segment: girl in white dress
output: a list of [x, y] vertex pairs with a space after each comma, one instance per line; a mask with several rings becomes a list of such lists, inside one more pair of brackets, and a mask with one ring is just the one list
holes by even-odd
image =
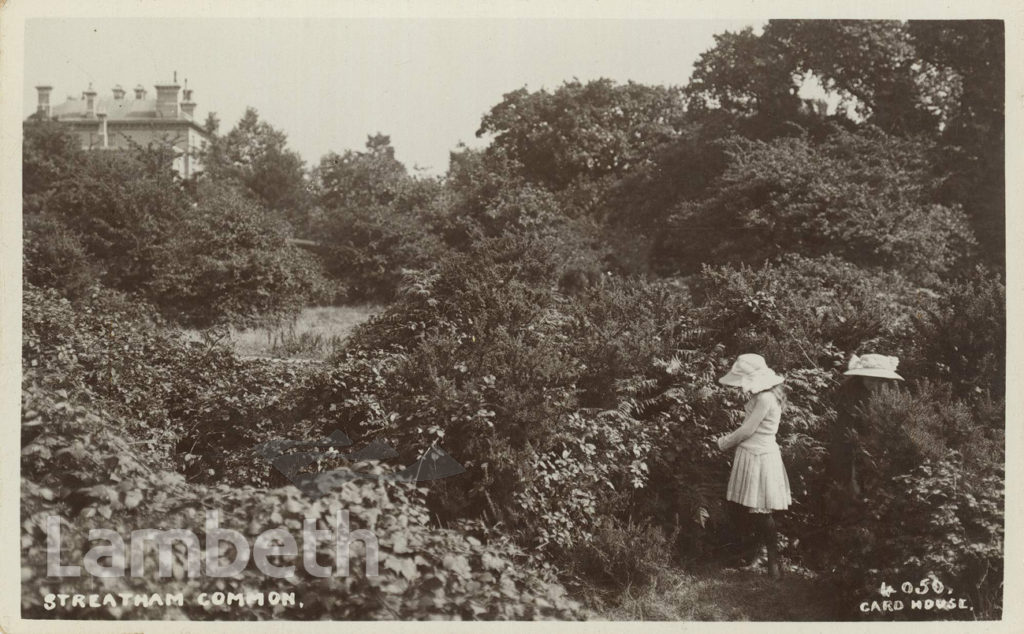
[[726, 498], [747, 507], [755, 516], [757, 532], [765, 544], [768, 557], [768, 571], [773, 579], [779, 576], [776, 528], [771, 512], [786, 509], [791, 505], [790, 486], [776, 439], [776, 435], [785, 401], [782, 385], [784, 379], [769, 368], [762, 356], [756, 354], [743, 354], [738, 357], [729, 373], [718, 380], [721, 384], [738, 388], [751, 395], [745, 406], [746, 417], [741, 426], [731, 433], [718, 439], [719, 449], [726, 450], [736, 447]]

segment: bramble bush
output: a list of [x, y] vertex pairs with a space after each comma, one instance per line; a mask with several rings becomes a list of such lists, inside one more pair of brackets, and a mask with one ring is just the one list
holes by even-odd
[[[104, 527], [124, 536], [143, 526], [159, 529], [182, 528], [205, 534], [199, 509], [219, 509], [222, 524], [250, 535], [281, 525], [297, 533], [303, 519], [317, 518], [320, 528], [334, 528], [334, 510], [343, 509], [352, 513], [353, 528], [372, 528], [381, 546], [380, 577], [366, 576], [358, 556], [349, 576], [319, 579], [300, 571], [291, 581], [306, 606], [287, 618], [383, 619], [398, 618], [511, 619], [582, 618], [584, 614], [549, 572], [534, 569], [509, 540], [467, 525], [444, 529], [431, 526], [421, 490], [412, 485], [372, 481], [350, 482], [312, 502], [293, 487], [265, 488], [269, 464], [244, 451], [252, 444], [294, 436], [310, 439], [310, 425], [302, 425], [302, 404], [330, 379], [299, 376], [290, 366], [242, 363], [222, 344], [189, 342], [166, 328], [152, 311], [114, 292], [98, 290], [75, 304], [52, 289], [25, 288], [22, 472], [23, 608], [25, 617], [50, 618], [61, 615], [41, 608], [45, 593], [140, 593], [281, 591], [280, 583], [250, 566], [239, 575], [211, 583], [183, 576], [185, 552], [173, 549], [175, 573], [169, 580], [156, 577], [156, 553], [146, 554], [147, 577], [46, 579], [45, 516], [61, 516], [65, 561], [80, 562], [92, 544], [88, 529]], [[104, 608], [90, 612], [89, 618], [225, 618], [224, 609], [191, 604], [158, 612], [137, 608]], [[184, 445], [191, 451], [215, 450], [214, 471], [192, 469]], [[247, 618], [282, 618], [282, 607], [254, 607]], [[320, 544], [317, 560], [323, 565], [336, 564], [333, 544]], [[382, 466], [360, 464], [358, 470], [384, 474]]]
[[309, 437], [309, 424], [302, 426], [303, 412], [311, 408], [306, 385], [314, 382], [312, 369], [260, 361], [240, 361], [224, 343], [188, 341], [150, 308], [113, 291], [98, 289], [76, 303], [61, 297], [55, 290], [25, 286], [23, 304], [23, 362], [26, 369], [39, 368], [47, 389], [86, 391], [113, 413], [138, 426], [136, 440], [150, 460], [203, 481], [266, 484], [271, 466], [247, 452], [260, 443], [283, 437]]
[[[412, 456], [435, 441], [471, 470], [466, 475], [432, 486], [432, 507], [444, 517], [480, 517], [512, 527], [530, 544], [546, 544], [556, 550], [588, 538], [596, 524], [592, 515], [646, 482], [645, 457], [654, 447], [646, 429], [631, 415], [618, 412], [602, 390], [618, 390], [617, 379], [628, 378], [629, 368], [617, 365], [671, 347], [660, 320], [673, 312], [665, 291], [638, 291], [623, 285], [605, 290], [604, 304], [591, 322], [588, 312], [557, 291], [559, 264], [543, 240], [508, 236], [490, 241], [469, 255], [454, 257], [407, 285], [400, 301], [359, 329], [337, 363], [346, 370], [348, 384], [358, 383], [357, 399], [343, 396], [333, 405], [344, 419], [370, 437], [384, 438]], [[628, 307], [638, 301], [652, 313], [638, 322]], [[601, 291], [596, 288], [583, 294], [597, 307]]]
[[[26, 430], [40, 430], [22, 442], [22, 549], [23, 615], [27, 618], [58, 618], [60, 611], [46, 611], [41, 604], [46, 593], [185, 593], [186, 606], [157, 611], [132, 606], [92, 609], [86, 617], [131, 619], [178, 618], [205, 620], [232, 617], [225, 606], [203, 606], [190, 599], [199, 591], [250, 592], [282, 591], [281, 581], [265, 575], [252, 563], [235, 576], [208, 581], [185, 575], [188, 554], [180, 542], [171, 552], [172, 577], [158, 578], [156, 549], [146, 551], [143, 561], [146, 576], [47, 578], [46, 516], [60, 517], [63, 562], [81, 562], [95, 540], [88, 537], [90, 529], [105, 528], [125, 537], [140, 528], [192, 530], [201, 540], [205, 535], [203, 508], [219, 511], [218, 525], [244, 533], [249, 538], [273, 527], [298, 535], [305, 520], [315, 520], [318, 530], [338, 530], [335, 511], [348, 510], [351, 530], [371, 529], [379, 544], [379, 577], [368, 574], [364, 542], [353, 541], [348, 574], [318, 579], [298, 565], [287, 586], [304, 604], [300, 610], [268, 605], [248, 609], [247, 619], [289, 618], [298, 620], [335, 619], [578, 619], [584, 614], [555, 580], [524, 565], [525, 558], [508, 540], [492, 536], [483, 541], [464, 531], [429, 527], [421, 492], [415, 486], [374, 481], [350, 482], [312, 502], [293, 487], [259, 489], [247, 486], [189, 484], [182, 476], [149, 463], [122, 434], [123, 424], [76, 392], [57, 392], [37, 387], [41, 370], [28, 371], [23, 399]], [[316, 552], [318, 564], [334, 569], [340, 564], [334, 542], [319, 541]], [[270, 560], [278, 566], [295, 563], [278, 557]], [[191, 554], [205, 561], [205, 551]]]

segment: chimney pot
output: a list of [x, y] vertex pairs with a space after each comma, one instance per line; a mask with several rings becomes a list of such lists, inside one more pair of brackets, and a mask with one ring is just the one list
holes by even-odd
[[86, 102], [86, 117], [91, 118], [96, 118], [96, 93], [93, 89], [90, 82], [88, 89], [82, 94]]
[[180, 87], [176, 82], [172, 84], [159, 84], [155, 86], [157, 94], [157, 100], [156, 109], [158, 117], [167, 118], [178, 118], [179, 114], [179, 108], [178, 95]]
[[46, 85], [36, 86], [38, 96], [37, 111], [43, 117], [50, 118], [52, 112], [50, 102], [50, 95], [52, 90], [52, 86]]

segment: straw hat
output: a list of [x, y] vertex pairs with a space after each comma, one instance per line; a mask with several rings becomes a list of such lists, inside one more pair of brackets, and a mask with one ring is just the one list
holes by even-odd
[[897, 357], [878, 354], [866, 354], [861, 356], [853, 355], [848, 365], [848, 369], [843, 375], [863, 376], [900, 380], [904, 378], [895, 372], [899, 362]]
[[761, 355], [755, 354], [742, 354], [737, 359], [728, 373], [719, 379], [719, 383], [730, 386], [739, 387], [748, 392], [757, 393], [771, 388], [782, 383], [785, 379], [770, 369]]

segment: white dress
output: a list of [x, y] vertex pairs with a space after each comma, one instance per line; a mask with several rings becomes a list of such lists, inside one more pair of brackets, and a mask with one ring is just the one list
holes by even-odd
[[745, 406], [747, 417], [743, 426], [722, 439], [719, 444], [724, 450], [735, 444], [736, 448], [733, 465], [728, 485], [726, 499], [747, 507], [753, 512], [768, 512], [787, 509], [792, 502], [790, 486], [776, 438], [777, 431], [781, 416], [781, 405], [772, 391], [764, 391], [753, 396]]

